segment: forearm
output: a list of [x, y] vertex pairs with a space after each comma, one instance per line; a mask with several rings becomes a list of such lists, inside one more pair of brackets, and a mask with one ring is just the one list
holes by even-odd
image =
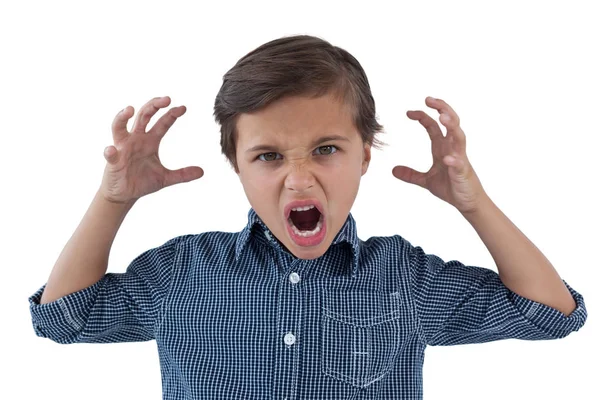
[[557, 272], [549, 261], [543, 254], [510, 220], [487, 196], [481, 206], [475, 211], [463, 215], [471, 224], [488, 249], [496, 264], [500, 278], [506, 287], [524, 297], [546, 305], [556, 309], [568, 316], [576, 307], [575, 301]]
[[125, 217], [134, 204], [124, 205], [108, 202], [97, 192], [91, 204], [79, 225], [59, 256], [50, 275], [40, 301], [41, 304], [51, 302], [59, 298], [90, 286], [100, 280], [106, 272], [110, 250], [115, 237]]

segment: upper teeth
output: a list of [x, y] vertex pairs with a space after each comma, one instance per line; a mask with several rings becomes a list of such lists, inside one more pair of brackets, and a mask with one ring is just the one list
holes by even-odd
[[292, 211], [306, 211], [311, 209], [315, 207], [314, 205], [310, 205], [308, 206], [292, 208]]

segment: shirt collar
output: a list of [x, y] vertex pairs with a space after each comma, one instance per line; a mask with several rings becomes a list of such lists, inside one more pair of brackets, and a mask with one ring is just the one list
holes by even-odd
[[[246, 226], [240, 233], [236, 241], [235, 256], [237, 261], [242, 251], [251, 238], [254, 231], [258, 229], [258, 234], [263, 235], [269, 242], [273, 243], [277, 241], [274, 236], [254, 210], [251, 208], [248, 213], [248, 222]], [[332, 246], [344, 243], [349, 244], [352, 252], [352, 258], [353, 262], [352, 269], [352, 276], [358, 271], [358, 264], [360, 248], [360, 241], [357, 235], [355, 220], [349, 212], [347, 219], [342, 227], [335, 237], [331, 245]]]

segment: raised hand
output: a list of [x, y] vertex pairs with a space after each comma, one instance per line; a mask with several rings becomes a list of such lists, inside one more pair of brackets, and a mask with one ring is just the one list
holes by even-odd
[[141, 108], [136, 117], [131, 132], [127, 132], [127, 122], [134, 114], [134, 109], [128, 106], [116, 115], [112, 125], [112, 129], [114, 145], [106, 147], [104, 151], [104, 156], [107, 161], [101, 186], [100, 191], [106, 200], [117, 203], [131, 203], [143, 196], [157, 191], [165, 187], [180, 183], [187, 182], [200, 178], [204, 173], [200, 167], [192, 166], [175, 170], [169, 170], [162, 165], [158, 153], [160, 142], [173, 123], [186, 112], [185, 106], [173, 107], [160, 118], [150, 130], [145, 130], [151, 118], [160, 109], [168, 106], [171, 101], [169, 97], [153, 98]]
[[468, 213], [476, 210], [486, 198], [486, 194], [479, 179], [469, 161], [466, 152], [466, 137], [460, 126], [460, 120], [455, 111], [444, 100], [426, 97], [426, 105], [438, 111], [440, 115], [439, 120], [446, 127], [447, 131], [445, 137], [437, 122], [423, 111], [408, 111], [407, 115], [410, 119], [419, 121], [429, 134], [432, 144], [433, 166], [425, 173], [419, 172], [407, 166], [396, 166], [392, 171], [393, 175], [403, 181], [417, 185], [427, 189], [436, 196], [454, 206], [462, 213]]

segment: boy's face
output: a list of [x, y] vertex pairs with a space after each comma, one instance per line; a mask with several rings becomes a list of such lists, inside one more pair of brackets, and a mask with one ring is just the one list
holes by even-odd
[[349, 109], [337, 101], [330, 94], [319, 98], [297, 97], [288, 97], [278, 100], [262, 110], [248, 114], [240, 114], [237, 125], [238, 133], [236, 151], [239, 177], [251, 206], [279, 241], [296, 257], [304, 259], [314, 259], [324, 254], [346, 220], [357, 194], [361, 177], [366, 173], [370, 159], [370, 146], [363, 143], [360, 135], [353, 123]]

